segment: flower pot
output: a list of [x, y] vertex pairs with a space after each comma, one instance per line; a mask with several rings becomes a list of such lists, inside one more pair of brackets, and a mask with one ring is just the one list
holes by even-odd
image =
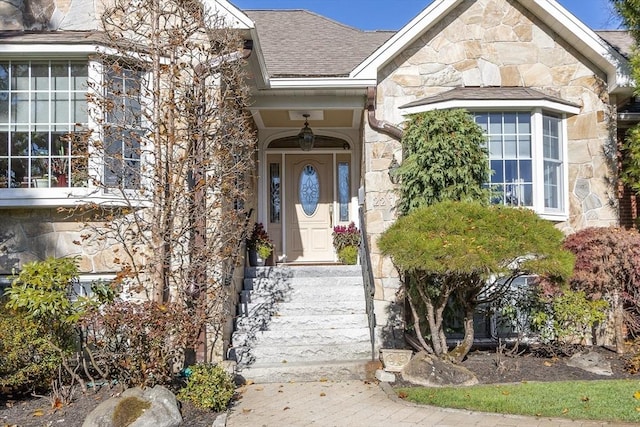
[[253, 267], [264, 266], [265, 264], [265, 260], [258, 255], [258, 252], [254, 249], [248, 249], [248, 256], [249, 266]]
[[66, 187], [68, 186], [67, 175], [65, 174], [61, 174], [57, 176], [57, 186], [60, 187]]

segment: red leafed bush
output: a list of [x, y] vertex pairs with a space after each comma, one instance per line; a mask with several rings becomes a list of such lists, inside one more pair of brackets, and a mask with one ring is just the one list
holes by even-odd
[[587, 228], [567, 237], [563, 246], [576, 255], [574, 273], [570, 281], [570, 286], [574, 289], [584, 291], [593, 298], [599, 298], [603, 297], [609, 301], [613, 310], [616, 334], [616, 342], [619, 352], [624, 339], [623, 332], [625, 324], [628, 331], [633, 334], [640, 334], [640, 234], [637, 230], [614, 227], [604, 228]]

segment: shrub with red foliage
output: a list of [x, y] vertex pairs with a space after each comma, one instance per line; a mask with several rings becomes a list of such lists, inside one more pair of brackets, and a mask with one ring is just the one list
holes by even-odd
[[593, 298], [599, 298], [603, 297], [609, 301], [613, 310], [617, 350], [621, 351], [624, 340], [623, 323], [631, 334], [640, 334], [640, 234], [637, 230], [614, 227], [594, 228], [585, 229], [569, 236], [565, 240], [564, 247], [576, 255], [574, 273], [570, 281], [570, 286], [574, 289], [584, 291]]

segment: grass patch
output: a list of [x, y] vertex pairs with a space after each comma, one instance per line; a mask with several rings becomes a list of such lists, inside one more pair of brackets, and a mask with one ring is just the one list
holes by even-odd
[[426, 388], [422, 387], [398, 388], [394, 391], [402, 398], [417, 403], [443, 407], [509, 414], [513, 414], [542, 417], [558, 417], [574, 419], [597, 420], [616, 422], [640, 422], [640, 380], [603, 380], [599, 381], [532, 382], [504, 385], [484, 385], [468, 387]]

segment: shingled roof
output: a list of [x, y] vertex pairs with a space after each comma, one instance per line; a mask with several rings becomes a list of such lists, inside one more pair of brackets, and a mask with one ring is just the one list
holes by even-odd
[[267, 67], [270, 77], [345, 77], [358, 65], [395, 33], [390, 31], [363, 31], [350, 27], [314, 13], [303, 10], [245, 10], [245, 12], [255, 23]]
[[595, 32], [622, 55], [629, 59], [632, 49], [634, 41], [629, 31], [625, 30], [600, 30]]

